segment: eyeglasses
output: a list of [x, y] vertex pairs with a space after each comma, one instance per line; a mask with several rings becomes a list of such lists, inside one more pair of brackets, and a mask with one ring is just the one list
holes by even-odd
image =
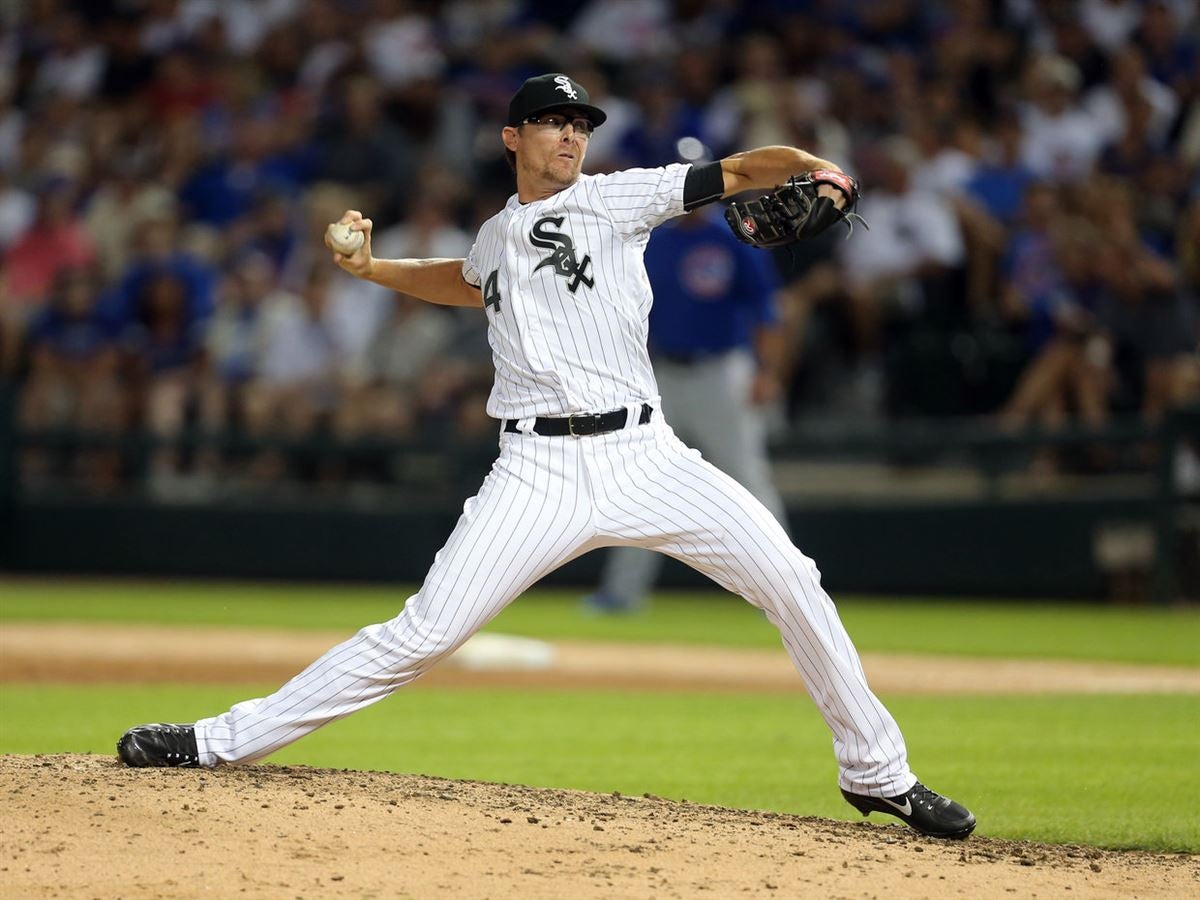
[[575, 133], [585, 138], [590, 137], [594, 129], [591, 120], [585, 117], [569, 117], [562, 114], [551, 113], [526, 117], [521, 124], [532, 124], [542, 130], [563, 132], [566, 126], [570, 123]]

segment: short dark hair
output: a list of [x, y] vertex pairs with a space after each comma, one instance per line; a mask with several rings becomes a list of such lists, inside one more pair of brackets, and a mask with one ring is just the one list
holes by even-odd
[[515, 152], [505, 147], [504, 152], [506, 160], [511, 170], [515, 173], [516, 171], [516, 156]]

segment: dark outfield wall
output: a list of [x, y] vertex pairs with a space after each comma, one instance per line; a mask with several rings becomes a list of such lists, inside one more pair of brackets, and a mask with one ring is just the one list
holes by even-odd
[[[0, 565], [12, 572], [390, 581], [419, 582], [455, 523], [460, 509], [441, 505], [380, 513], [310, 505], [286, 508], [170, 507], [133, 503], [44, 503], [13, 506], [0, 553]], [[1108, 525], [1148, 520], [1148, 501], [1112, 498], [1092, 501], [896, 506], [808, 506], [790, 511], [791, 527], [798, 546], [815, 559], [831, 592], [1101, 597], [1106, 582], [1094, 559], [1096, 533]], [[545, 583], [585, 585], [595, 579], [602, 556], [594, 552], [551, 575]], [[667, 586], [702, 585], [706, 579], [673, 562], [662, 581]]]

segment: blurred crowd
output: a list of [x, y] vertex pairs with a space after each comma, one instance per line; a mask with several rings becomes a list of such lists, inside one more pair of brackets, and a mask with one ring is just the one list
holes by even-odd
[[[17, 418], [25, 429], [75, 428], [105, 435], [140, 429], [166, 440], [192, 429], [347, 440], [438, 434], [469, 437], [495, 429], [483, 412], [492, 372], [483, 315], [435, 307], [354, 280], [335, 267], [320, 241], [325, 225], [353, 207], [375, 220], [375, 255], [458, 257], [514, 188], [498, 136], [511, 94], [529, 74], [568, 70], [610, 117], [589, 142], [588, 171], [712, 158], [766, 144], [797, 144], [858, 174], [866, 190], [859, 210], [871, 226], [779, 252], [787, 335], [787, 417], [987, 416], [1006, 429], [1141, 416], [1149, 422], [1200, 397], [1200, 18], [1193, 0], [673, 0], [90, 0], [32, 0], [14, 7], [0, 41], [0, 367], [19, 386]], [[155, 483], [233, 474], [262, 482], [297, 473], [287, 446], [239, 455], [216, 444], [182, 448], [165, 441], [144, 464]], [[22, 476], [32, 481], [71, 472], [101, 487], [130, 477], [127, 455], [105, 447], [84, 453], [26, 452]], [[334, 460], [316, 478], [356, 476]]]

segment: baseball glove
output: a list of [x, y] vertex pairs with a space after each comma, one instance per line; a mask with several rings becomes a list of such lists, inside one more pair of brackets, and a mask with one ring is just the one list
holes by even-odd
[[[855, 220], [867, 224], [854, 210], [859, 198], [859, 186], [854, 177], [830, 170], [813, 170], [805, 175], [793, 177], [770, 193], [749, 201], [732, 203], [725, 211], [726, 220], [737, 239], [760, 248], [774, 248], [817, 236], [838, 222], [845, 222], [851, 232]], [[820, 185], [830, 185], [842, 192], [847, 200], [840, 210], [831, 198], [817, 195]]]

